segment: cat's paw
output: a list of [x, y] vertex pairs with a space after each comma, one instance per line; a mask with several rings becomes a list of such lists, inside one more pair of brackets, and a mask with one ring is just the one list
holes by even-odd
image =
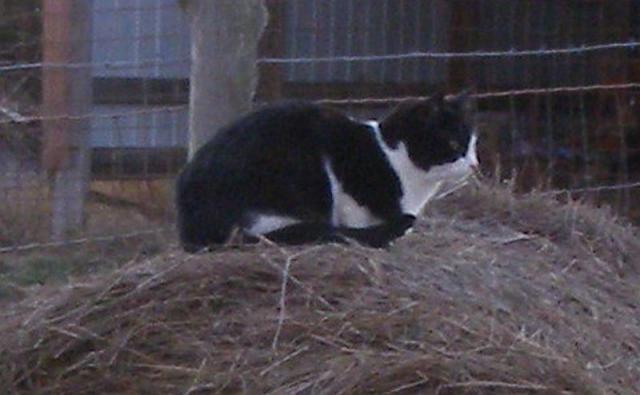
[[399, 222], [401, 224], [407, 227], [412, 227], [417, 217], [411, 214], [403, 214]]
[[181, 246], [184, 252], [191, 254], [194, 254], [206, 252], [210, 251], [208, 246], [194, 243], [182, 243]]

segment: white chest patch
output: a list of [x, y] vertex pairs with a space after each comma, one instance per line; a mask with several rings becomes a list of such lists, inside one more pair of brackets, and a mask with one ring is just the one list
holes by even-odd
[[392, 149], [386, 145], [380, 134], [379, 123], [370, 120], [367, 124], [373, 128], [379, 143], [400, 180], [403, 192], [403, 196], [401, 200], [401, 208], [404, 213], [411, 214], [416, 216], [420, 214], [424, 207], [431, 199], [462, 182], [473, 173], [473, 168], [478, 165], [476, 153], [476, 145], [477, 137], [473, 134], [466, 155], [454, 162], [431, 167], [428, 172], [417, 166], [411, 161], [405, 144], [401, 142], [396, 149]]
[[364, 228], [380, 224], [382, 221], [374, 215], [371, 212], [367, 207], [361, 205], [351, 196], [345, 192], [340, 182], [337, 178], [328, 159], [324, 159], [324, 166], [330, 182], [333, 202], [332, 211], [332, 216], [331, 221], [333, 226], [342, 226], [354, 228]]

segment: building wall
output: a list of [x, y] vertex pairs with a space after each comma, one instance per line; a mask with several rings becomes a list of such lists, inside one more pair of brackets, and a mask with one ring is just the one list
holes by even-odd
[[[187, 19], [176, 0], [101, 0], [94, 3], [93, 18], [93, 42], [94, 112], [101, 115], [91, 120], [91, 143], [94, 148], [152, 148], [185, 147], [187, 142], [187, 110], [160, 112], [167, 105], [187, 104], [187, 96], [183, 81], [189, 78], [190, 56], [190, 43]], [[108, 118], [106, 114], [127, 114]]]
[[94, 68], [94, 76], [99, 77], [142, 78], [189, 78], [189, 58], [190, 50], [188, 25], [186, 16], [179, 7], [177, 0], [100, 0], [95, 3], [93, 14], [94, 31], [93, 44], [93, 58], [95, 63], [105, 64]]
[[[106, 148], [110, 147], [153, 148], [186, 147], [187, 143], [187, 109], [159, 111], [166, 107], [160, 107], [121, 105], [95, 105], [94, 111], [98, 116], [92, 118], [91, 133], [91, 140], [94, 147]], [[125, 114], [130, 113], [132, 115], [119, 115], [115, 117], [105, 116], [109, 114]], [[135, 114], [138, 110], [142, 114]]]
[[[448, 29], [450, 17], [450, 6], [444, 0], [383, 0], [377, 1], [359, 0], [285, 0], [284, 5], [284, 41], [283, 56], [287, 58], [304, 58], [383, 55], [432, 51], [446, 51], [448, 44]], [[421, 82], [436, 83], [445, 81], [447, 76], [445, 63], [421, 59], [399, 60], [384, 60], [349, 62], [329, 62], [286, 65], [285, 75], [286, 82], [317, 83], [321, 82], [338, 83], [410, 83]]]
[[[304, 58], [389, 55], [416, 52], [482, 52], [465, 58], [411, 58], [364, 61], [297, 62], [279, 65], [270, 77], [283, 83], [282, 96], [311, 98], [409, 95], [426, 93], [431, 86], [447, 86], [450, 90], [468, 86], [484, 91], [622, 82], [626, 79], [627, 49], [586, 52], [579, 55], [503, 56], [487, 56], [486, 52], [570, 47], [628, 40], [633, 29], [630, 7], [638, 1], [558, 0], [282, 0], [274, 2], [280, 9], [281, 21], [274, 25], [282, 31], [277, 37], [280, 43], [267, 57]], [[95, 3], [93, 57], [98, 66], [94, 67], [96, 112], [111, 111], [126, 103], [126, 109], [133, 111], [171, 104], [187, 104], [190, 44], [187, 19], [175, 0], [101, 0]], [[126, 123], [133, 132], [124, 134], [114, 127], [114, 120], [95, 119], [92, 124], [92, 144], [97, 147], [136, 146], [180, 146], [186, 142], [187, 130], [186, 116], [182, 114], [174, 121], [149, 121], [147, 116], [120, 117], [119, 123]]]
[[[583, 45], [628, 41], [630, 37], [631, 21], [630, 4], [628, 0], [607, 1], [597, 0], [586, 1], [582, 0], [543, 1], [519, 0], [479, 0], [472, 2], [453, 2], [455, 16], [451, 29], [453, 51], [482, 51], [539, 50], [555, 48], [578, 48]], [[626, 59], [627, 49], [612, 51], [593, 51], [580, 54], [509, 57], [473, 57], [463, 60], [460, 71], [466, 80], [472, 81], [476, 86], [485, 90], [540, 87], [602, 83]]]

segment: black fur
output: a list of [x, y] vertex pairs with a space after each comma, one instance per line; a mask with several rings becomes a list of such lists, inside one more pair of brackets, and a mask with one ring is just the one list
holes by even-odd
[[[335, 241], [351, 238], [372, 246], [384, 246], [411, 227], [415, 217], [402, 212], [400, 201], [403, 194], [401, 182], [380, 146], [371, 126], [353, 120], [337, 111], [307, 103], [287, 103], [264, 108], [248, 115], [219, 131], [212, 140], [199, 149], [177, 179], [176, 198], [180, 238], [185, 250], [192, 251], [227, 241], [234, 227], [247, 228], [251, 226], [252, 215], [259, 213], [279, 215], [295, 218], [299, 223], [267, 233], [266, 237], [278, 242], [298, 244], [315, 241]], [[461, 155], [449, 143], [452, 138], [457, 140], [460, 147], [467, 147], [470, 132], [455, 104], [439, 99], [407, 103], [397, 109], [381, 123], [381, 136], [391, 148], [404, 140], [412, 160], [424, 169], [453, 160]], [[365, 228], [351, 228], [332, 223], [333, 200], [330, 179], [324, 167], [327, 159], [346, 193], [360, 205], [368, 208], [382, 223]]]

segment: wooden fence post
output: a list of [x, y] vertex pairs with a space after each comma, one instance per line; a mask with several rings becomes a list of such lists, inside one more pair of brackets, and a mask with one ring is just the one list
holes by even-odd
[[90, 119], [86, 116], [92, 108], [92, 72], [88, 64], [91, 60], [92, 10], [93, 0], [43, 0], [43, 57], [45, 65], [43, 69], [43, 115], [48, 118], [43, 122], [44, 136], [42, 158], [43, 166], [52, 180], [51, 201], [52, 222], [51, 227], [51, 239], [58, 241], [64, 239], [81, 228], [84, 221], [84, 204], [89, 181], [90, 161], [89, 131]]

